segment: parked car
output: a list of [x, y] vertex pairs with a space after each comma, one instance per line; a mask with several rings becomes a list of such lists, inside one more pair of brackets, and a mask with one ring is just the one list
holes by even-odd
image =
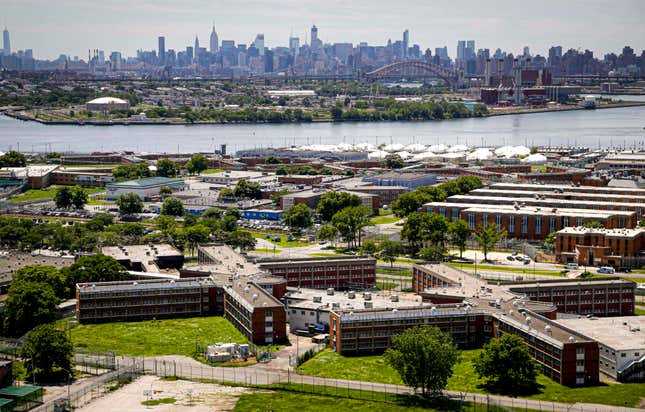
[[630, 267], [621, 266], [616, 269], [617, 272], [627, 273], [631, 273], [631, 271], [632, 271]]
[[615, 273], [615, 269], [613, 267], [603, 266], [605, 267], [600, 267], [597, 271], [597, 273], [609, 274], [613, 274]]
[[515, 260], [514, 256], [510, 255], [509, 255], [505, 258], [510, 261], [514, 261]]
[[530, 263], [531, 261], [531, 259], [527, 257], [523, 257], [522, 260], [525, 265]]
[[579, 267], [578, 263], [568, 263], [564, 265], [565, 269], [578, 269]]

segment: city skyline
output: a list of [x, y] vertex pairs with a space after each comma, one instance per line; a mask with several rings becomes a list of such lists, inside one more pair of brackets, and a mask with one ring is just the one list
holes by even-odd
[[[220, 42], [226, 38], [250, 45], [259, 32], [265, 35], [265, 47], [289, 46], [289, 37], [298, 37], [301, 44], [310, 43], [309, 28], [314, 24], [320, 29], [320, 39], [326, 43], [345, 42], [383, 45], [388, 39], [401, 40], [405, 29], [409, 30], [409, 45], [419, 44], [422, 49], [448, 46], [449, 55], [453, 58], [457, 55], [457, 40], [475, 39], [478, 48], [502, 49], [518, 55], [527, 45], [533, 54], [546, 55], [552, 45], [593, 50], [596, 57], [619, 50], [628, 43], [637, 51], [645, 48], [645, 26], [639, 23], [645, 18], [645, 7], [640, 1], [626, 0], [611, 2], [602, 0], [588, 1], [570, 1], [563, 4], [548, 0], [537, 10], [526, 13], [526, 7], [504, 0], [484, 7], [472, 1], [440, 2], [430, 5], [416, 1], [407, 1], [408, 7], [398, 7], [399, 19], [392, 19], [388, 5], [382, 2], [359, 3], [348, 6], [334, 0], [324, 9], [313, 14], [305, 10], [311, 1], [274, 0], [266, 2], [252, 1], [246, 6], [247, 14], [242, 14], [227, 0], [214, 4], [198, 0], [177, 4], [164, 0], [157, 2], [142, 1], [135, 4], [122, 0], [116, 0], [103, 4], [88, 4], [71, 0], [63, 0], [54, 11], [39, 6], [40, 0], [19, 1], [10, 0], [6, 7], [3, 24], [10, 30], [12, 50], [33, 49], [35, 57], [41, 59], [54, 59], [63, 54], [85, 58], [88, 49], [119, 51], [128, 56], [135, 55], [138, 49], [156, 50], [159, 35], [165, 37], [165, 48], [179, 50], [194, 43], [196, 34], [208, 48], [211, 30], [214, 24]], [[103, 18], [87, 23], [86, 17], [90, 10]], [[579, 19], [571, 19], [570, 11], [578, 14]], [[301, 16], [311, 14], [310, 23]], [[123, 15], [123, 9], [129, 10], [130, 14]], [[603, 30], [590, 30], [600, 26]]]

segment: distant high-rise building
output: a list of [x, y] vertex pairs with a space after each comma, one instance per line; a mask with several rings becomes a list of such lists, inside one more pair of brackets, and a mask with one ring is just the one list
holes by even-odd
[[270, 73], [274, 71], [274, 55], [273, 51], [269, 50], [267, 50], [265, 54], [264, 68], [264, 72], [266, 73]]
[[318, 28], [314, 24], [311, 29], [311, 49], [315, 51], [322, 49], [322, 42], [318, 37]]
[[197, 36], [197, 34], [195, 39], [194, 46], [194, 51], [193, 58], [194, 62], [196, 62], [198, 61], [199, 45], [199, 40]]
[[468, 40], [466, 43], [465, 58], [467, 59], [471, 59], [475, 57], [475, 41], [473, 40]]
[[103, 50], [98, 50], [97, 56], [98, 60], [99, 63], [102, 64], [105, 62], [105, 54]]
[[158, 54], [159, 62], [161, 65], [165, 64], [165, 57], [166, 53], [165, 44], [165, 37], [163, 36], [159, 36], [158, 39]]
[[3, 32], [3, 54], [6, 55], [11, 55], [10, 37], [8, 29], [7, 30], [6, 26]]
[[192, 62], [194, 58], [194, 51], [193, 47], [189, 46], [187, 46], [186, 49], [185, 54], [189, 62]]
[[409, 30], [406, 29], [403, 33], [403, 57], [408, 57], [409, 53]]
[[289, 40], [289, 49], [291, 54], [293, 55], [297, 55], [300, 46], [299, 43], [299, 38], [297, 37], [290, 37]]
[[213, 25], [212, 31], [210, 35], [210, 52], [214, 54], [218, 51], [219, 45], [218, 36], [215, 30], [215, 26]]
[[265, 52], [264, 41], [264, 34], [260, 33], [258, 33], [253, 43], [254, 46], [258, 49], [259, 53], [260, 56], [264, 56]]
[[524, 46], [523, 51], [523, 56], [526, 57], [530, 57], [530, 50], [529, 46]]
[[466, 41], [462, 40], [458, 40], [456, 59], [459, 60], [465, 60], [466, 46]]

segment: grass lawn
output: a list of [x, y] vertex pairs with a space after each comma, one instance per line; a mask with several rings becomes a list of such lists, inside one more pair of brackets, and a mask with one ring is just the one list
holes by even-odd
[[[17, 202], [30, 201], [44, 199], [49, 199], [53, 200], [57, 190], [60, 186], [50, 186], [45, 189], [30, 189], [18, 195], [11, 198], [11, 202]], [[84, 188], [84, 191], [89, 195], [95, 193], [101, 192], [106, 190], [103, 188]]]
[[200, 174], [211, 174], [224, 172], [224, 169], [216, 168], [212, 168], [214, 169], [207, 169], [201, 172]]
[[[539, 269], [533, 270], [532, 265], [526, 265], [523, 267], [516, 267], [500, 265], [477, 264], [477, 270], [498, 272], [520, 274], [531, 274], [549, 276], [556, 276], [560, 277], [563, 276], [559, 271], [555, 270]], [[451, 266], [464, 270], [475, 270], [475, 264], [463, 263], [447, 263]]]
[[253, 249], [251, 252], [263, 253], [268, 254], [273, 254], [275, 251], [275, 255], [276, 254], [282, 253], [282, 250], [278, 249], [275, 250], [270, 248], [255, 248], [257, 249]]
[[308, 256], [315, 257], [330, 257], [347, 256], [342, 254], [336, 253], [329, 253], [321, 252], [319, 253], [312, 253], [308, 254]]
[[645, 308], [636, 306], [634, 314], [640, 316], [645, 316]]
[[270, 238], [267, 238], [266, 235], [256, 233], [252, 233], [254, 238], [261, 238], [269, 241], [279, 247], [283, 248], [302, 247], [309, 246], [315, 244], [312, 242], [303, 242], [298, 240], [288, 241], [288, 236], [282, 235], [279, 242], [277, 242], [273, 239], [278, 236], [271, 235]]
[[[74, 346], [99, 351], [115, 351], [120, 355], [145, 356], [155, 356], [176, 354], [190, 356], [194, 355], [196, 343], [202, 345], [213, 344], [217, 342], [229, 342], [246, 343], [246, 339], [229, 321], [222, 317], [196, 317], [191, 318], [159, 320], [136, 322], [121, 322], [98, 324], [72, 324], [71, 336]], [[67, 328], [66, 321], [60, 321], [61, 328]]]
[[[400, 257], [395, 259], [394, 264], [406, 264], [421, 263], [424, 261], [420, 259], [404, 258]], [[380, 259], [377, 261], [381, 263], [387, 263], [389, 266], [390, 262]]]
[[393, 215], [388, 215], [390, 216], [380, 216], [374, 217], [370, 219], [370, 224], [373, 225], [377, 225], [388, 224], [396, 222], [403, 219]]
[[[302, 365], [298, 370], [302, 373], [321, 377], [368, 381], [379, 383], [402, 384], [398, 373], [385, 362], [383, 357], [379, 355], [375, 356], [343, 357], [327, 348]], [[645, 397], [645, 383], [635, 384], [621, 384], [601, 385], [593, 387], [571, 388], [559, 384], [540, 374], [538, 381], [541, 392], [527, 397], [531, 399], [547, 401], [574, 403], [597, 403], [621, 406], [638, 406], [641, 397]], [[456, 391], [479, 393], [488, 393], [481, 385], [483, 381], [474, 372], [473, 361], [478, 357], [481, 350], [460, 350], [461, 360], [455, 367], [446, 389]]]
[[410, 269], [403, 269], [389, 268], [377, 267], [376, 272], [378, 274], [384, 274], [398, 276], [407, 277], [411, 277], [412, 275], [412, 270]]

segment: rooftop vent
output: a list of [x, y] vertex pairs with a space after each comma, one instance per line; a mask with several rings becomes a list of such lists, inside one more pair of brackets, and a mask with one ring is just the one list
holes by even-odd
[[390, 298], [392, 302], [399, 302], [399, 296], [397, 295], [392, 295], [391, 298]]
[[334, 295], [334, 288], [328, 288], [327, 291], [327, 295]]
[[322, 301], [322, 297], [320, 296], [314, 296], [313, 298], [313, 302], [316, 303], [321, 303]]

